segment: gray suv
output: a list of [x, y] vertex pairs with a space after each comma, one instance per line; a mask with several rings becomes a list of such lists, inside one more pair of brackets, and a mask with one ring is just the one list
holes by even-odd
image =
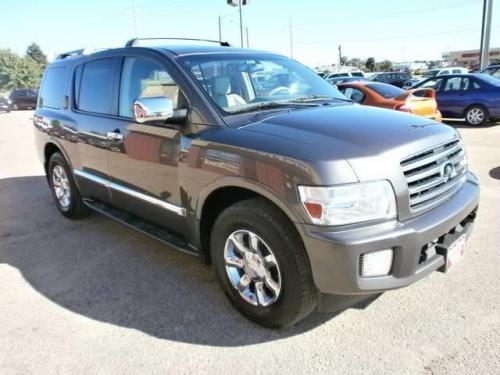
[[463, 257], [465, 242], [471, 231], [478, 207], [479, 189], [477, 178], [468, 170], [466, 151], [458, 133], [448, 126], [413, 115], [354, 104], [314, 72], [291, 59], [277, 54], [208, 43], [176, 45], [168, 40], [155, 41], [155, 46], [141, 46], [142, 40], [133, 40], [123, 48], [95, 52], [73, 51], [61, 55], [45, 70], [34, 120], [37, 145], [57, 209], [70, 220], [83, 217], [92, 209], [211, 264], [228, 299], [246, 317], [266, 327], [286, 327], [306, 317], [311, 312], [340, 310], [389, 290], [406, 286], [437, 270], [445, 272]]

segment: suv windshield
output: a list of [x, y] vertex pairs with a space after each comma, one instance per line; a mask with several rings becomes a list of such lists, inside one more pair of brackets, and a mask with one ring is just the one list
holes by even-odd
[[229, 113], [237, 113], [262, 108], [269, 104], [291, 104], [306, 100], [346, 99], [337, 89], [308, 68], [294, 61], [284, 57], [271, 55], [231, 54], [185, 56], [181, 60], [184, 65], [197, 80], [203, 89], [220, 109]]

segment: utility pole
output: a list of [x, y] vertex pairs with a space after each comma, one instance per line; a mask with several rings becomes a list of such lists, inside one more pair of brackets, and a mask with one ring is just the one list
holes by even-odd
[[238, 2], [239, 8], [240, 28], [240, 32], [241, 46], [243, 49], [244, 45], [243, 30], [243, 26], [242, 9], [242, 4], [243, 0], [239, 0]]
[[290, 57], [293, 58], [293, 22], [291, 17], [289, 20], [289, 25], [290, 43]]
[[136, 13], [136, 9], [135, 0], [131, 0], [132, 4], [132, 13], [134, 29], [134, 36], [137, 37], [138, 35], [137, 26]]
[[342, 50], [341, 45], [338, 46], [339, 60], [339, 67], [343, 66], [342, 65]]
[[247, 48], [250, 48], [249, 41], [249, 31], [248, 27], [245, 27], [246, 31], [246, 38]]
[[483, 7], [482, 28], [481, 35], [480, 58], [480, 70], [484, 69], [489, 63], [489, 51], [491, 28], [491, 24], [493, 4], [493, 0], [483, 0]]
[[219, 16], [218, 19], [218, 23], [219, 37], [219, 41], [222, 42], [222, 29], [221, 20], [221, 16]]

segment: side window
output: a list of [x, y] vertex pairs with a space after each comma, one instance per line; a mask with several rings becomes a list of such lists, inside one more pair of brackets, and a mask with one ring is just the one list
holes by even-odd
[[452, 71], [453, 74], [459, 74], [463, 72], [459, 69], [455, 69], [453, 70]]
[[79, 110], [102, 114], [115, 114], [114, 108], [114, 94], [115, 88], [114, 83], [115, 73], [115, 58], [105, 58], [84, 64], [80, 82], [78, 100], [77, 105]]
[[176, 110], [179, 106], [179, 100], [180, 92], [179, 87], [174, 81], [168, 72], [160, 64], [148, 59], [133, 57], [127, 57], [124, 61], [120, 86], [119, 115], [124, 117], [133, 118], [132, 109], [132, 105], [135, 100], [140, 97], [150, 97], [163, 96], [171, 99]]
[[26, 96], [32, 98], [36, 98], [37, 96], [36, 92], [35, 92], [32, 90], [26, 90]]
[[472, 89], [481, 89], [481, 86], [477, 81], [473, 80], [472, 81]]
[[342, 92], [346, 98], [351, 100], [357, 103], [361, 103], [364, 99], [365, 98], [365, 94], [360, 90], [352, 87], [343, 87], [339, 89]]
[[446, 82], [444, 89], [445, 92], [460, 91], [462, 83], [461, 84], [462, 79], [459, 77], [451, 77], [453, 78], [449, 78]]
[[56, 109], [60, 109], [63, 105], [65, 92], [67, 72], [67, 67], [55, 67], [47, 69], [45, 73], [43, 78], [42, 85], [40, 93], [40, 106]]
[[430, 80], [421, 86], [419, 87], [426, 88], [431, 88], [435, 90], [435, 91], [439, 91], [442, 85], [443, 79], [432, 79]]

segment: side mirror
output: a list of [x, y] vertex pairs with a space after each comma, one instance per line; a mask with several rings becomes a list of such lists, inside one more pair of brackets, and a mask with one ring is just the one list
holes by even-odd
[[156, 97], [140, 97], [133, 102], [133, 112], [134, 120], [139, 123], [156, 122], [165, 122], [174, 115], [173, 103], [171, 99], [167, 97], [160, 96]]

